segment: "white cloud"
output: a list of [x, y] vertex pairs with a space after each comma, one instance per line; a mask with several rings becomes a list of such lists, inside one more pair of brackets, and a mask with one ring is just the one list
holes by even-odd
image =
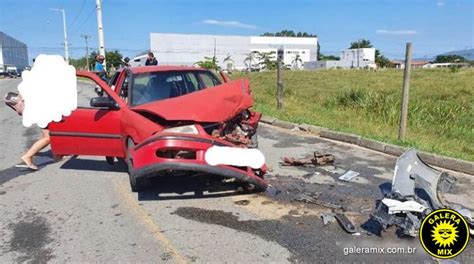
[[376, 34], [387, 35], [414, 35], [418, 34], [418, 32], [414, 30], [390, 30], [380, 29], [376, 31]]
[[436, 5], [439, 7], [441, 7], [445, 5], [445, 3], [440, 1], [439, 2], [438, 1]]
[[234, 27], [250, 29], [255, 29], [257, 28], [255, 25], [247, 24], [237, 21], [222, 21], [210, 19], [208, 19], [201, 22], [205, 24], [206, 24], [222, 26], [227, 27]]

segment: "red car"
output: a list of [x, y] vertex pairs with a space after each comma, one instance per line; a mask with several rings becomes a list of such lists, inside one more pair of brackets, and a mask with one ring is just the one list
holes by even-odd
[[[60, 122], [49, 124], [52, 150], [54, 154], [73, 155], [87, 155], [123, 158], [127, 164], [132, 191], [141, 191], [150, 185], [150, 178], [165, 175], [214, 175], [235, 179], [240, 182], [248, 183], [260, 189], [268, 187], [262, 176], [266, 173], [266, 165], [256, 169], [249, 166], [222, 165], [210, 166], [205, 159], [205, 153], [211, 146], [224, 146], [236, 148], [256, 148], [256, 130], [261, 114], [250, 110], [253, 103], [248, 80], [229, 81], [222, 73], [222, 81], [208, 70], [192, 67], [148, 66], [120, 70], [114, 75], [108, 84], [92, 73], [78, 71], [76, 76], [90, 78], [103, 92], [90, 99], [90, 105], [80, 106]], [[88, 83], [79, 78], [78, 94], [86, 93], [80, 83]]]

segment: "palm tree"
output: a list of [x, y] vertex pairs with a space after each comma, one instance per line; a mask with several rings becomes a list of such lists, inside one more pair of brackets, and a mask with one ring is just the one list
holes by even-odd
[[251, 52], [247, 54], [247, 55], [244, 59], [244, 63], [247, 67], [248, 71], [251, 71], [252, 69], [253, 63], [255, 60], [256, 54], [260, 53], [256, 51], [251, 51]]
[[227, 55], [224, 59], [223, 61], [226, 66], [227, 66], [227, 70], [230, 71], [233, 69], [234, 60], [232, 58], [230, 54], [227, 54]]
[[303, 62], [300, 55], [298, 54], [293, 58], [292, 63], [293, 69], [299, 69]]

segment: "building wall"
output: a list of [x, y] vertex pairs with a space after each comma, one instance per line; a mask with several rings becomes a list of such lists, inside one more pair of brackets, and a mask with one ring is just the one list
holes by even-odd
[[347, 68], [356, 67], [362, 67], [362, 68], [368, 65], [368, 64], [372, 64], [375, 63], [375, 49], [373, 48], [361, 48], [359, 49], [351, 49], [343, 50], [340, 57], [341, 67]]
[[23, 43], [0, 31], [0, 64], [16, 66], [18, 70], [23, 70], [28, 64], [28, 57], [27, 46]]
[[[150, 33], [150, 49], [157, 58], [160, 65], [192, 65], [197, 62], [202, 60], [206, 57], [213, 57], [215, 48], [215, 54], [220, 66], [225, 69], [228, 66], [222, 61], [230, 54], [235, 69], [245, 69], [249, 66], [244, 61], [252, 51], [265, 52], [276, 52], [280, 46], [285, 50], [284, 57], [284, 63], [290, 65], [295, 56], [299, 54], [303, 62], [312, 60], [316, 60], [317, 44], [317, 38], [299, 38], [277, 37], [261, 37], [239, 36], [205, 35]], [[255, 65], [258, 63], [257, 59], [253, 57], [252, 64]]]

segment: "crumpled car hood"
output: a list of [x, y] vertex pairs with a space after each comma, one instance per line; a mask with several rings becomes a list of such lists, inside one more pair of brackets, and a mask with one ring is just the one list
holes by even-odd
[[132, 110], [146, 112], [159, 116], [169, 121], [184, 121], [207, 122], [222, 122], [227, 121], [246, 109], [253, 105], [253, 99], [250, 93], [248, 80], [241, 79], [233, 81], [217, 86], [209, 88], [196, 92], [177, 97], [148, 103], [131, 108]]

